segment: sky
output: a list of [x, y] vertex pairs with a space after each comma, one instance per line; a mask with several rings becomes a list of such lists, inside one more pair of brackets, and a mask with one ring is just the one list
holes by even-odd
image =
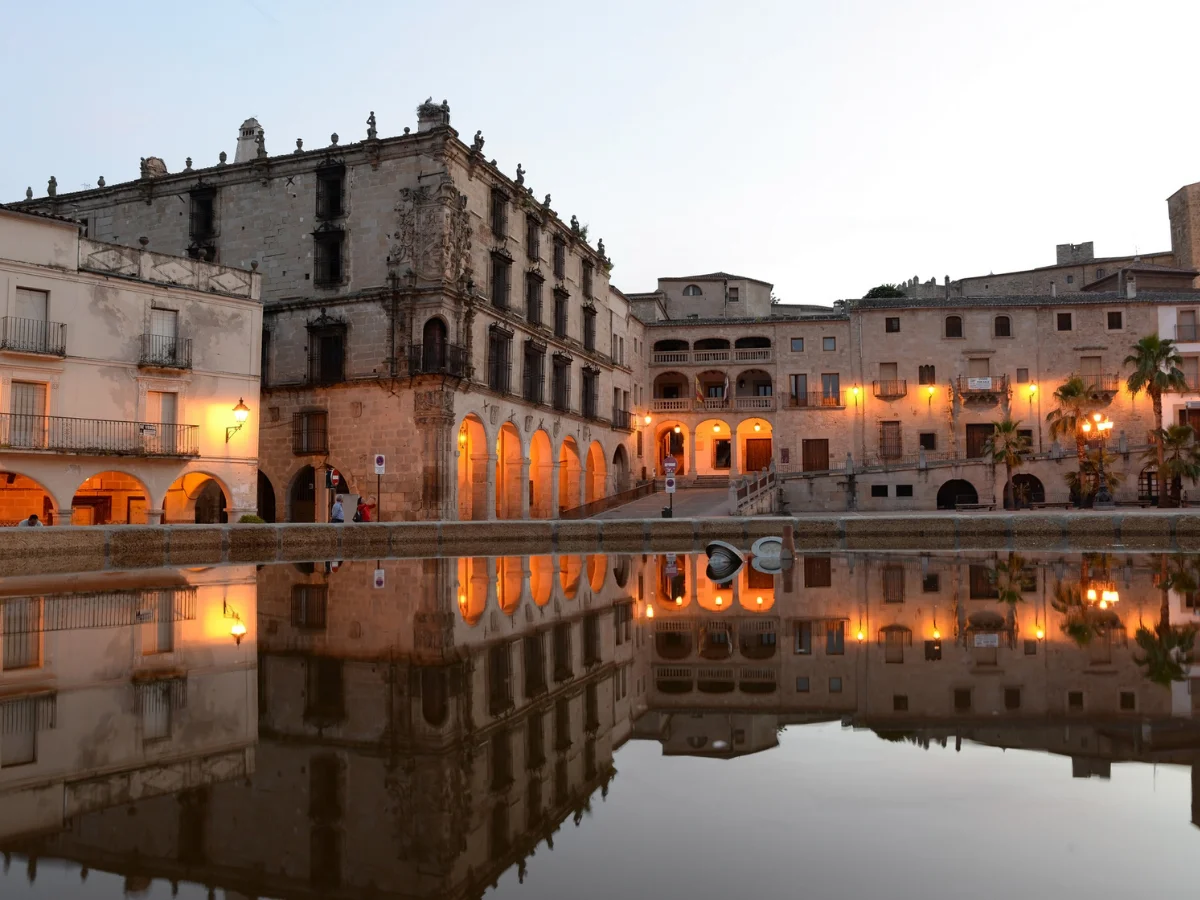
[[577, 215], [614, 259], [613, 284], [625, 291], [652, 290], [657, 278], [722, 270], [771, 282], [784, 302], [827, 304], [885, 282], [988, 274], [1054, 263], [1055, 244], [1092, 240], [1098, 256], [1170, 249], [1166, 197], [1200, 178], [1200, 118], [1188, 113], [1197, 75], [1189, 35], [1200, 33], [1200, 4], [1192, 2], [910, 2], [906, 0], [740, 0], [549, 2], [218, 0], [203, 3], [42, 1], [4, 4], [0, 43], [0, 118], [9, 139], [0, 143], [0, 203], [21, 199], [28, 184], [41, 197], [52, 174], [63, 194], [105, 178], [111, 184], [136, 178], [140, 156], [160, 156], [171, 171], [215, 163], [220, 150], [233, 154], [238, 125], [252, 114], [263, 124], [271, 154], [290, 152], [299, 136], [311, 147], [362, 139], [372, 109], [382, 137], [416, 126], [415, 107], [428, 96], [450, 101], [452, 124], [466, 142], [482, 129], [486, 154], [511, 176], [521, 162], [537, 197], [549, 192], [562, 219]]

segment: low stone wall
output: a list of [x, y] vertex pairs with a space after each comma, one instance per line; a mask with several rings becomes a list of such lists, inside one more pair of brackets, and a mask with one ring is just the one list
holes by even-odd
[[780, 517], [550, 521], [492, 521], [331, 525], [284, 524], [262, 525], [60, 527], [0, 530], [0, 576], [7, 576], [230, 563], [260, 563], [435, 556], [490, 556], [546, 553], [687, 552], [699, 550], [715, 538], [746, 547], [759, 537], [780, 535], [786, 522], [794, 524], [798, 551], [878, 550], [947, 551], [962, 549], [1031, 550], [1200, 551], [1200, 513], [1148, 510], [1123, 512], [1024, 512], [1017, 514], [969, 514], [851, 515], [792, 518]]

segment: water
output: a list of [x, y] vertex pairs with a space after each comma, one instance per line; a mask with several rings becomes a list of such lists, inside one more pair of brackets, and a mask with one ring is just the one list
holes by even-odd
[[746, 567], [720, 582], [706, 577], [704, 556], [585, 555], [419, 560], [164, 570], [4, 581], [0, 694], [0, 897], [209, 897], [728, 897], [1126, 897], [1150, 887], [1194, 893], [1200, 814], [1200, 669], [1193, 682], [1190, 652], [1200, 558], [1162, 555], [810, 554], [784, 574]]

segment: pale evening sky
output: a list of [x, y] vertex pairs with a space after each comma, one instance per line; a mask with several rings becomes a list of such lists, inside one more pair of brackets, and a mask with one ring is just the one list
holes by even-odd
[[450, 101], [453, 125], [467, 142], [482, 128], [486, 154], [511, 176], [520, 161], [537, 196], [550, 192], [562, 218], [578, 215], [614, 259], [613, 283], [627, 292], [653, 289], [656, 277], [723, 270], [771, 281], [785, 302], [827, 304], [885, 281], [998, 272], [1053, 263], [1055, 243], [1094, 240], [1098, 256], [1170, 248], [1165, 197], [1200, 177], [1199, 122], [1189, 111], [1195, 76], [1189, 36], [1200, 32], [1200, 5], [1193, 2], [803, 2], [479, 2], [316, 2], [312, 0], [234, 0], [92, 4], [46, 0], [7, 5], [0, 37], [0, 116], [7, 138], [0, 146], [0, 202], [21, 199], [28, 184], [41, 197], [52, 173], [62, 194], [104, 178], [111, 184], [136, 178], [140, 156], [162, 156], [171, 171], [214, 163], [221, 149], [233, 154], [237, 126], [249, 115], [261, 120], [271, 154], [290, 152], [297, 137], [318, 148], [336, 131], [345, 143], [363, 138], [368, 111], [375, 110], [381, 137], [415, 126], [415, 106], [427, 96]]

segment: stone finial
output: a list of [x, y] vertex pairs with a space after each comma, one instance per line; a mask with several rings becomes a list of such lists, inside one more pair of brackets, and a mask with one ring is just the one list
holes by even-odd
[[258, 260], [251, 260], [250, 267], [252, 271], [257, 271], [259, 264]]
[[367, 120], [367, 140], [374, 140], [377, 138], [376, 119], [374, 111], [371, 111]]
[[608, 259], [605, 255], [605, 246], [602, 238], [598, 239], [597, 248], [597, 253], [603, 258]]
[[545, 209], [549, 209], [551, 204], [551, 195], [549, 192], [545, 197], [543, 202], [543, 206]]
[[295, 153], [299, 154], [303, 152], [303, 142], [302, 138], [296, 138], [296, 146]]
[[410, 127], [406, 126], [403, 130], [403, 134], [406, 135], [410, 134]]
[[47, 192], [49, 197], [55, 197], [57, 193], [57, 182], [56, 177], [52, 175], [48, 182]]
[[576, 215], [572, 215], [570, 222], [570, 226], [572, 233], [578, 235], [580, 232], [580, 224], [578, 219]]
[[477, 153], [481, 153], [485, 144], [485, 140], [480, 129], [475, 134], [471, 149]]
[[26, 193], [26, 200], [33, 200], [33, 192], [31, 186], [27, 186]]
[[140, 178], [144, 179], [148, 177], [148, 166], [147, 159], [143, 156], [140, 160]]
[[140, 245], [144, 248], [148, 246], [149, 240], [148, 236], [141, 236], [138, 240]]
[[97, 182], [98, 187], [102, 188], [106, 186], [106, 181], [103, 175], [100, 175]]
[[265, 148], [265, 131], [260, 129], [255, 138], [257, 159], [267, 158], [268, 154]]
[[193, 167], [193, 161], [191, 157], [187, 157], [185, 161], [185, 171], [191, 171]]
[[516, 173], [516, 185], [523, 185], [524, 181], [525, 171], [520, 163], [518, 163]]
[[219, 164], [224, 166], [227, 162], [227, 154], [225, 151], [221, 151], [219, 155]]
[[331, 146], [335, 146], [338, 144], [339, 136], [336, 132], [330, 135]]

